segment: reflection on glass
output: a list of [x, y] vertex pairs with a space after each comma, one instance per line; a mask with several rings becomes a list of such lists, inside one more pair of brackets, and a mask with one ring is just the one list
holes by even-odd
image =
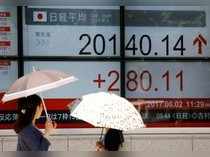
[[17, 55], [17, 14], [16, 7], [10, 7], [0, 6], [0, 56], [6, 56]]
[[206, 25], [206, 15], [205, 11], [185, 11], [177, 10], [173, 11], [165, 10], [127, 10], [125, 16], [126, 14], [125, 20], [126, 18], [126, 25], [129, 26], [149, 26], [170, 27], [205, 27]]
[[0, 88], [0, 92], [5, 92], [18, 77], [18, 73], [17, 62], [13, 61], [4, 60], [0, 60], [0, 85], [1, 83]]

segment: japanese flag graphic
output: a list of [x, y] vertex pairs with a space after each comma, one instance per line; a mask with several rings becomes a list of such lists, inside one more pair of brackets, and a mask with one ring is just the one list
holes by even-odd
[[36, 22], [47, 22], [47, 12], [45, 11], [34, 11], [33, 14], [33, 21]]

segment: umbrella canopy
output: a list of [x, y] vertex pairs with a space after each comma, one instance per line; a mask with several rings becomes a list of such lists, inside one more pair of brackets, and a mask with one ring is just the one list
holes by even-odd
[[[35, 71], [24, 76], [20, 78], [13, 83], [9, 89], [4, 95], [2, 99], [2, 102], [6, 102], [12, 100], [24, 97], [45, 91], [62, 86], [71, 82], [78, 80], [76, 77], [70, 75], [60, 71], [52, 70], [42, 70], [38, 71]], [[51, 119], [48, 116], [45, 104], [42, 97], [41, 96], [42, 99], [44, 110], [47, 117], [47, 119]]]
[[71, 116], [85, 121], [97, 127], [113, 128], [116, 129], [125, 131], [132, 130], [139, 128], [144, 127], [144, 124], [140, 114], [139, 113], [131, 103], [125, 99], [117, 95], [109, 93], [104, 92], [100, 92], [98, 93], [94, 93], [83, 96], [81, 101], [76, 103], [75, 103], [71, 109]]
[[71, 76], [63, 72], [54, 70], [39, 70], [41, 71], [36, 71], [26, 75], [20, 78], [14, 82], [4, 96], [3, 95], [2, 101], [5, 102], [19, 98], [24, 97], [26, 97], [33, 94], [45, 91], [51, 89], [73, 82], [77, 80], [78, 79], [73, 76]]

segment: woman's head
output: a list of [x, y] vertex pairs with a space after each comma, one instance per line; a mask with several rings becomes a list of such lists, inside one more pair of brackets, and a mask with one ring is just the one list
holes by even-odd
[[120, 147], [124, 141], [124, 139], [123, 134], [121, 130], [113, 129], [109, 129], [106, 134], [105, 137], [104, 142], [104, 146], [105, 150], [112, 151], [118, 151]]
[[32, 95], [25, 98], [22, 98], [18, 100], [17, 114], [17, 118], [14, 129], [16, 133], [20, 132], [23, 128], [30, 124], [36, 119], [37, 119], [41, 116], [42, 110], [42, 103], [41, 98], [37, 95]]

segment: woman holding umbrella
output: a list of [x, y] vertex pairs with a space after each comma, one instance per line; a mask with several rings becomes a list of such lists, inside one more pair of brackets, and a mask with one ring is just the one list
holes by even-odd
[[[59, 87], [78, 80], [77, 78], [73, 76], [57, 70], [41, 70], [37, 71], [33, 67], [33, 72], [25, 75], [16, 80], [9, 88], [2, 98], [2, 102], [7, 102], [12, 100], [19, 99], [18, 106], [18, 115], [14, 130], [18, 135], [18, 141], [17, 150], [48, 150], [50, 144], [46, 137], [56, 128], [56, 124], [53, 124], [48, 116], [44, 101], [41, 97], [32, 94], [40, 93], [52, 89]], [[45, 132], [44, 134], [37, 129], [35, 125], [35, 121], [40, 117], [43, 109], [44, 109], [46, 115], [47, 121], [45, 125]]]
[[103, 142], [96, 142], [96, 149], [101, 150], [100, 145], [105, 150], [119, 150], [120, 146], [124, 141], [122, 131], [127, 131], [135, 129], [145, 127], [141, 116], [132, 103], [124, 98], [113, 93], [101, 92], [96, 93], [92, 93], [82, 96], [82, 99], [73, 103], [73, 106], [68, 106], [71, 110], [71, 116], [80, 119], [89, 123], [96, 127], [106, 128], [110, 128], [105, 135]]
[[18, 101], [18, 106], [17, 110], [18, 114], [16, 122], [14, 126], [14, 131], [18, 134], [18, 138], [17, 151], [47, 151], [50, 145], [50, 143], [47, 138], [53, 131], [56, 127], [57, 125], [56, 123], [52, 123], [52, 121], [47, 120], [45, 124], [45, 132], [43, 133], [36, 127], [35, 123], [37, 119], [39, 119], [43, 110], [42, 102], [41, 98], [37, 95], [32, 95], [25, 98], [20, 98]]

